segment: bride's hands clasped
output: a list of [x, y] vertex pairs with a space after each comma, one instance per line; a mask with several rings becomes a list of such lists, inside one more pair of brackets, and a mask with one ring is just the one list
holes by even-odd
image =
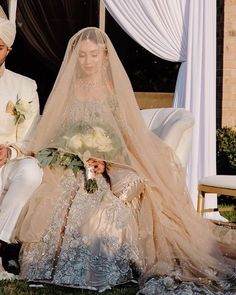
[[105, 169], [105, 162], [100, 160], [94, 159], [90, 158], [92, 159], [87, 160], [87, 162], [85, 162], [89, 165], [88, 166], [93, 168], [93, 172], [95, 176], [99, 176], [97, 175], [104, 173]]

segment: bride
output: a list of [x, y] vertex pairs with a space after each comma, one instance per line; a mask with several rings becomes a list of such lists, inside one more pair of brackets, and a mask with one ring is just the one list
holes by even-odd
[[31, 145], [27, 149], [33, 151], [44, 168], [44, 181], [32, 198], [24, 212], [16, 232], [18, 239], [23, 242], [23, 250], [21, 254], [21, 277], [27, 280], [95, 290], [101, 292], [113, 286], [138, 279], [142, 294], [155, 294], [173, 292], [183, 294], [184, 287], [210, 295], [213, 289], [226, 294], [226, 289], [232, 288], [236, 255], [234, 247], [220, 241], [214, 234], [215, 230], [211, 223], [199, 217], [194, 211], [185, 184], [185, 176], [180, 164], [171, 150], [146, 128], [137, 105], [129, 79], [107, 35], [97, 28], [86, 28], [74, 35], [69, 42], [62, 66]]

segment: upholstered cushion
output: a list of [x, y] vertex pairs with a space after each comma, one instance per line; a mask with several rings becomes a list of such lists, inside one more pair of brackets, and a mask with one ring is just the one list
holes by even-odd
[[145, 122], [149, 129], [153, 131], [157, 135], [167, 144], [175, 151], [181, 162], [184, 168], [186, 167], [189, 153], [191, 145], [192, 135], [192, 131], [194, 123], [193, 115], [188, 111], [184, 109], [180, 108], [161, 108], [159, 109], [146, 109], [141, 111]]
[[199, 184], [200, 184], [217, 187], [223, 188], [236, 189], [236, 176], [234, 175], [214, 175], [212, 176], [208, 176], [204, 178], [200, 179]]

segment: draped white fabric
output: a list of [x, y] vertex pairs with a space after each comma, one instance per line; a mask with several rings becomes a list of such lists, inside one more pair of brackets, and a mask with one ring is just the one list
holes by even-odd
[[[197, 187], [198, 179], [208, 175], [215, 174], [216, 170], [216, 145], [215, 141], [216, 121], [215, 82], [216, 60], [216, 1], [214, 0], [143, 0], [103, 0], [107, 9], [122, 28], [137, 42], [152, 53], [164, 59], [171, 61], [178, 61], [182, 62], [177, 80], [176, 87], [174, 105], [177, 107], [183, 107], [191, 111], [194, 115], [195, 119], [195, 123], [193, 135], [193, 142], [188, 171], [189, 187], [195, 208], [197, 203]], [[217, 205], [217, 199], [212, 197], [206, 201], [206, 207]]]

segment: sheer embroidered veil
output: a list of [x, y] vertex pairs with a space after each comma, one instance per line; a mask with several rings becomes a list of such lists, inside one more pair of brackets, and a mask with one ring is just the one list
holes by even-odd
[[[47, 103], [41, 120], [35, 132], [34, 141], [26, 148], [35, 152], [47, 147], [56, 147], [65, 149], [76, 153], [75, 147], [81, 144], [81, 138], [76, 137], [77, 128], [87, 136], [91, 134], [89, 130], [95, 126], [101, 136], [95, 139], [104, 147], [100, 150], [91, 148], [90, 152], [92, 157], [130, 167], [147, 180], [141, 206], [138, 213], [140, 248], [143, 258], [144, 269], [142, 271], [144, 280], [152, 275], [173, 274], [184, 280], [195, 280], [200, 282], [205, 279], [219, 279], [232, 274], [232, 265], [235, 265], [235, 260], [224, 257], [224, 253], [212, 231], [213, 225], [199, 217], [194, 210], [185, 183], [185, 175], [178, 160], [172, 151], [158, 138], [149, 132], [145, 125], [141, 115], [128, 77], [110, 40], [106, 34], [97, 28], [85, 28], [77, 33], [70, 39], [62, 65], [56, 81]], [[45, 210], [50, 212], [60, 190], [59, 178], [61, 171], [53, 171], [45, 168], [44, 182], [31, 201], [28, 211], [19, 231], [19, 239], [28, 242], [39, 240], [49, 221], [44, 218]], [[224, 245], [228, 256], [232, 256], [234, 250]], [[102, 135], [105, 131], [112, 140], [107, 142]]]

